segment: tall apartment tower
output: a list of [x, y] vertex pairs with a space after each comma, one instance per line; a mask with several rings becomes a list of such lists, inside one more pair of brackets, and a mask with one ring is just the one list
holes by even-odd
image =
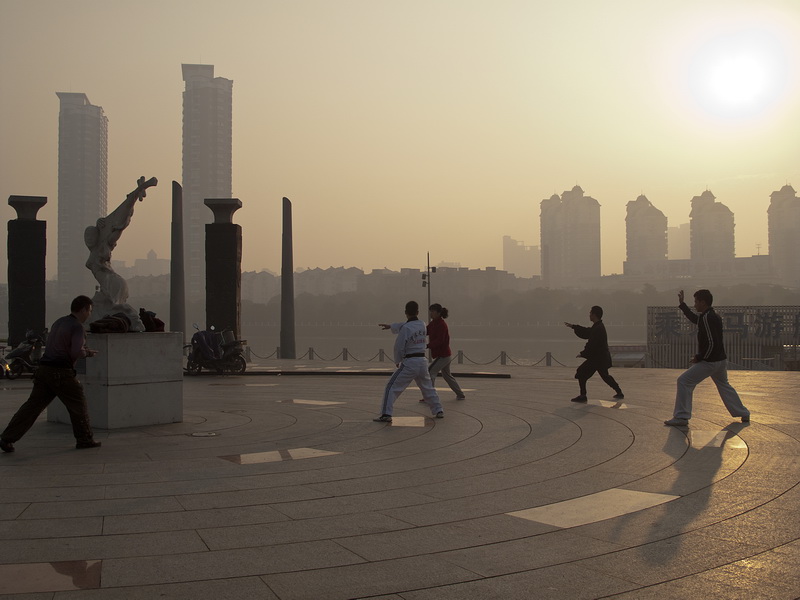
[[674, 226], [670, 226], [667, 231], [668, 243], [668, 258], [671, 260], [685, 260], [690, 258], [690, 225], [688, 222]]
[[770, 195], [770, 204], [768, 210], [768, 229], [769, 253], [775, 274], [780, 285], [793, 288], [800, 288], [800, 253], [798, 249], [797, 237], [800, 230], [800, 200], [792, 186], [787, 184]]
[[699, 196], [693, 197], [691, 201], [690, 224], [690, 254], [692, 261], [731, 261], [735, 258], [734, 216], [731, 210], [723, 204], [715, 201], [715, 196], [707, 189]]
[[598, 201], [589, 196], [585, 196], [583, 191], [577, 184], [572, 190], [566, 191], [560, 196], [554, 195], [540, 203], [541, 269], [543, 283], [550, 287], [578, 287], [594, 284], [601, 275], [600, 208]]
[[182, 72], [185, 88], [183, 95], [183, 208], [185, 251], [185, 286], [187, 298], [205, 305], [205, 225], [213, 221], [213, 213], [203, 204], [206, 198], [231, 198], [232, 190], [232, 80], [214, 76], [214, 65], [182, 64]]
[[531, 278], [540, 274], [540, 256], [539, 247], [535, 246], [526, 246], [524, 242], [512, 239], [510, 236], [503, 236], [503, 268], [506, 272], [511, 273], [521, 278]]
[[657, 263], [666, 261], [668, 253], [667, 222], [667, 217], [647, 199], [645, 195], [640, 195], [636, 200], [628, 202], [626, 206], [626, 260], [624, 266], [624, 274], [641, 274], [652, 271]]
[[108, 121], [101, 106], [93, 106], [84, 93], [55, 92], [60, 101], [58, 155], [58, 253], [57, 272], [59, 297], [69, 300], [80, 294], [92, 297], [97, 283], [85, 265], [89, 252], [84, 241], [84, 230], [107, 214], [107, 187]]

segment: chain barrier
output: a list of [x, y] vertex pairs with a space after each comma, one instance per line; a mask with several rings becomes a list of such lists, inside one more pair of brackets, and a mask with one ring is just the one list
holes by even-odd
[[[334, 357], [329, 359], [323, 357], [317, 352], [313, 348], [309, 348], [307, 352], [294, 360], [300, 360], [308, 358], [311, 360], [318, 360], [324, 362], [333, 362], [341, 359], [345, 361], [350, 360], [357, 362], [371, 362], [375, 361], [382, 362], [384, 358], [390, 359], [391, 354], [384, 350], [380, 350], [368, 360], [361, 360], [346, 348]], [[547, 366], [550, 366], [551, 361], [563, 367], [569, 366], [561, 362], [548, 352], [537, 361], [528, 365], [513, 359], [505, 351], [501, 351], [494, 359], [486, 362], [481, 362], [474, 360], [462, 353], [463, 359], [476, 366], [485, 366], [493, 364], [500, 361], [502, 365], [506, 361], [518, 367], [535, 367], [547, 360]], [[264, 360], [272, 358], [278, 358], [279, 349], [268, 356], [262, 356], [250, 349], [250, 353], [257, 358]], [[644, 358], [634, 364], [641, 364], [645, 360]]]

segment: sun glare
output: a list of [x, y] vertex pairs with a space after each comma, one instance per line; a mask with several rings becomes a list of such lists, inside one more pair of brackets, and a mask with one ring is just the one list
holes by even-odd
[[690, 86], [696, 101], [704, 111], [718, 117], [729, 119], [749, 118], [761, 115], [772, 107], [780, 98], [786, 86], [787, 70], [785, 52], [774, 39], [761, 32], [741, 31], [736, 33], [720, 36], [709, 41], [697, 49], [690, 70]]

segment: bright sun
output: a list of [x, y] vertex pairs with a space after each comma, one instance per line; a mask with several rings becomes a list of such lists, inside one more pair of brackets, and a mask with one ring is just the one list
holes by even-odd
[[786, 61], [785, 52], [775, 40], [760, 31], [740, 31], [714, 38], [697, 49], [690, 70], [690, 85], [696, 101], [705, 111], [718, 117], [736, 119], [757, 116], [769, 109], [780, 97], [786, 86]]

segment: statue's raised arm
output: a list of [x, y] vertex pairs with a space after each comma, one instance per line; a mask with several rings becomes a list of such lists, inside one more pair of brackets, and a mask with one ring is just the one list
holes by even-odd
[[158, 184], [156, 177], [145, 180], [143, 175], [137, 182], [137, 186], [116, 209], [103, 218], [98, 219], [95, 225], [86, 228], [84, 236], [86, 245], [90, 252], [86, 264], [99, 284], [100, 289], [94, 297], [95, 311], [94, 317], [98, 319], [109, 312], [125, 312], [132, 321], [132, 330], [144, 330], [137, 312], [127, 305], [128, 289], [126, 281], [114, 271], [111, 265], [111, 255], [122, 233], [131, 222], [136, 201], [141, 201], [146, 195], [146, 190]]
[[157, 185], [157, 179], [154, 177], [146, 181], [142, 175], [137, 182], [137, 188], [128, 194], [126, 198], [113, 212], [106, 216], [102, 225], [98, 223], [98, 227], [101, 231], [102, 238], [104, 228], [108, 231], [107, 235], [114, 237], [112, 248], [113, 249], [123, 230], [129, 225], [133, 214], [136, 201], [141, 201], [146, 195], [146, 189]]

